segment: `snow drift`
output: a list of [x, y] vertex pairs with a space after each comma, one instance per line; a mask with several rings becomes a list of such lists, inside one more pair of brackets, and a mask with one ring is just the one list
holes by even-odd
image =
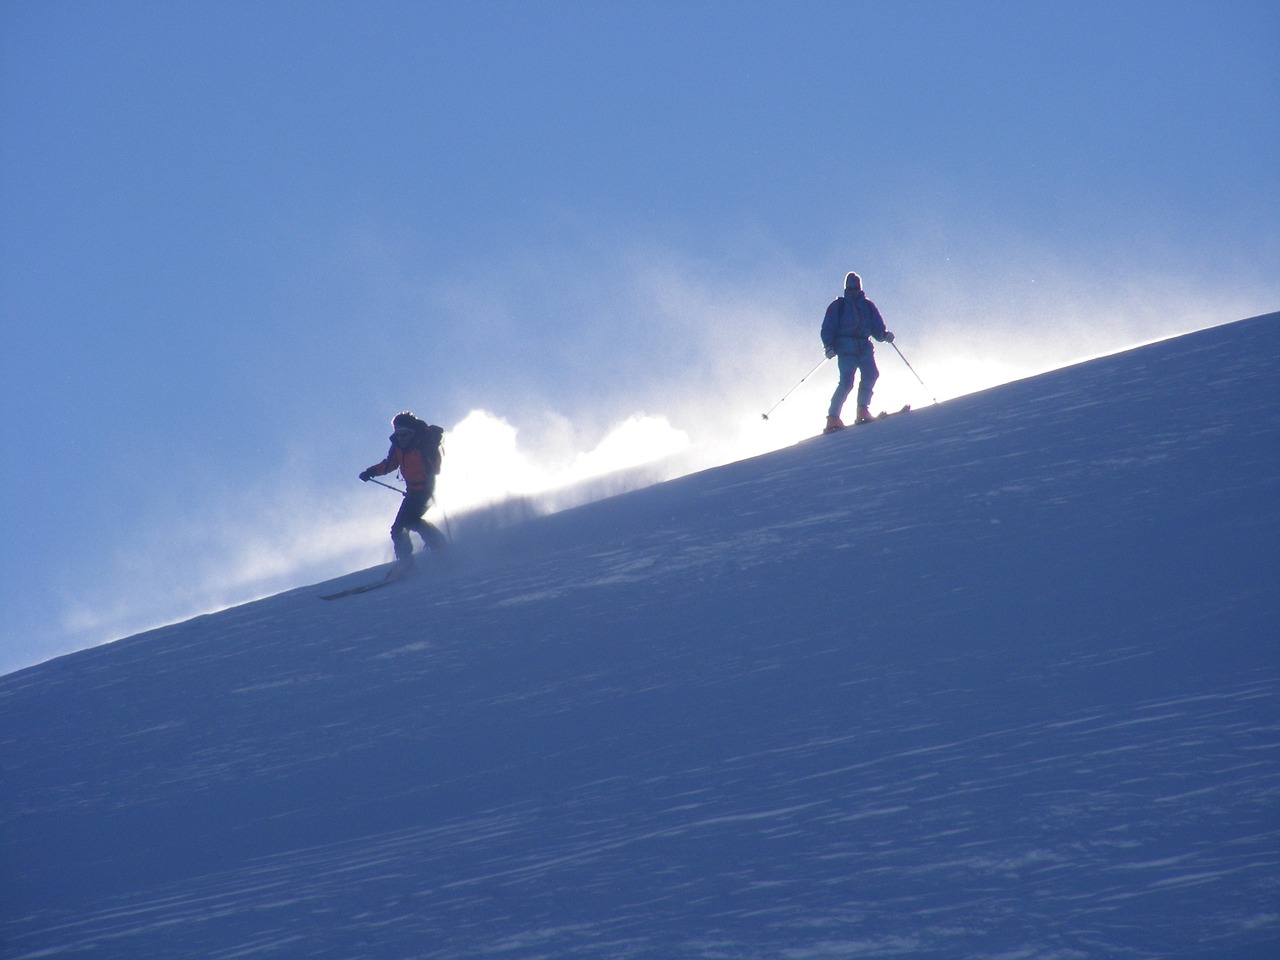
[[327, 604], [315, 597], [373, 571], [140, 635], [0, 678], [2, 951], [6, 957], [644, 958], [1067, 957], [1273, 957], [1280, 945], [1280, 664], [1276, 646], [1280, 543], [1280, 314], [1143, 347], [457, 543], [453, 556], [413, 582]]

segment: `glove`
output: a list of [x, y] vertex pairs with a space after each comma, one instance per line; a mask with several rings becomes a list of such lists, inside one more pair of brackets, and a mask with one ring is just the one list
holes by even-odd
[[895, 335], [890, 331], [886, 331], [884, 338], [886, 342], [893, 343], [895, 339]]
[[359, 475], [359, 479], [364, 482], [368, 482], [371, 478], [371, 474], [369, 470], [363, 470]]
[[828, 359], [832, 358], [836, 356], [836, 349], [832, 346], [825, 346], [824, 351], [825, 357]]

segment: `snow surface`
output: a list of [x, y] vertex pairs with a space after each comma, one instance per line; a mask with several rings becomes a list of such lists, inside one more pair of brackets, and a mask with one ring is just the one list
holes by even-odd
[[330, 603], [315, 595], [377, 575], [368, 571], [92, 649], [0, 678], [0, 931], [4, 957], [507, 958], [1256, 958], [1280, 956], [1280, 569], [1280, 313], [1140, 348], [499, 531], [459, 539], [450, 561], [405, 584]]

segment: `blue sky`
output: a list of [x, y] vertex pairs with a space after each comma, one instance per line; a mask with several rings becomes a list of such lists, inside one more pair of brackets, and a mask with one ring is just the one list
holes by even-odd
[[1136, 343], [1278, 309], [1280, 289], [1280, 10], [1266, 2], [995, 3], [52, 3], [12, 1], [0, 8], [0, 447], [3, 451], [0, 670], [387, 558], [393, 496], [354, 479], [384, 453], [390, 415], [406, 407], [451, 430], [438, 498], [446, 510], [554, 486], [667, 453], [676, 472], [791, 442], [820, 428], [835, 370], [821, 369], [765, 424], [758, 417], [821, 358], [816, 329], [846, 270], [857, 269], [927, 390], [885, 349], [875, 407], [926, 403]]

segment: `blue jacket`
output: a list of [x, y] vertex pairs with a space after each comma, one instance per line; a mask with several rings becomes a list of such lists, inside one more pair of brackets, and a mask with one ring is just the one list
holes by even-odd
[[851, 301], [848, 297], [840, 297], [833, 301], [826, 310], [821, 330], [821, 337], [825, 351], [844, 354], [857, 353], [867, 346], [868, 337], [884, 342], [886, 331], [886, 326], [875, 304], [860, 291]]

